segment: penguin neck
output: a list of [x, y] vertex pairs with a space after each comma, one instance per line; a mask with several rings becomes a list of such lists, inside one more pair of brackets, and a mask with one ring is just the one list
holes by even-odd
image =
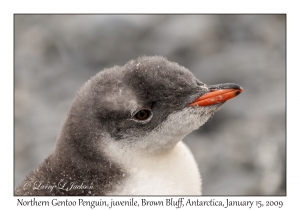
[[126, 178], [125, 182], [116, 189], [113, 195], [185, 195], [200, 194], [201, 190], [201, 180], [197, 165], [191, 152], [181, 140], [172, 149], [167, 152], [156, 155], [137, 157], [134, 159], [126, 161], [126, 157], [123, 157], [122, 167], [124, 170], [124, 175]]
[[[171, 155], [174, 151], [178, 144], [180, 144], [184, 136], [179, 137], [177, 136], [176, 138], [164, 140], [160, 139], [153, 139], [152, 144], [143, 144], [133, 143], [139, 140], [136, 140], [120, 142], [110, 138], [106, 138], [107, 141], [103, 144], [104, 153], [106, 157], [113, 162], [122, 165], [134, 165], [138, 167], [145, 167], [145, 162], [156, 162], [160, 160], [166, 159], [166, 157]], [[159, 144], [155, 141], [166, 142], [168, 144]], [[143, 141], [151, 142], [151, 141], [147, 139]]]
[[[70, 183], [79, 180], [85, 184], [93, 185], [92, 195], [104, 195], [112, 192], [113, 188], [113, 183], [119, 183], [124, 179], [123, 175], [125, 171], [115, 162], [110, 160], [105, 156], [103, 152], [99, 152], [99, 148], [92, 151], [85, 148], [81, 148], [82, 146], [74, 143], [74, 139], [70, 139], [62, 137], [58, 139], [55, 151], [52, 156], [52, 159], [55, 164], [55, 169], [57, 174], [61, 174], [61, 170], [66, 174], [71, 174], [67, 177], [58, 177], [61, 179], [66, 180]], [[95, 154], [98, 150], [98, 152], [95, 156]], [[107, 176], [103, 176], [104, 173]], [[85, 154], [90, 153], [92, 154]]]

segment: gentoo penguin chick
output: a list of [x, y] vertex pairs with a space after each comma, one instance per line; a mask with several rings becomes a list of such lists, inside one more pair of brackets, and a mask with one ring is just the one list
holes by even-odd
[[201, 82], [187, 69], [160, 56], [142, 57], [130, 61], [122, 67], [118, 66], [101, 71], [84, 84], [77, 94], [72, 104], [52, 154], [35, 170], [29, 174], [21, 184], [15, 189], [15, 195], [201, 195], [201, 180], [199, 171], [193, 156], [190, 151], [181, 140], [189, 133], [203, 125], [221, 106], [224, 102], [242, 92], [242, 88], [235, 84], [224, 84], [209, 86]]

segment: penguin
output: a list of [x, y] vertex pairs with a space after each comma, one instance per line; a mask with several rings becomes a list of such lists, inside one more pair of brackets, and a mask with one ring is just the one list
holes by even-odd
[[58, 137], [53, 151], [36, 169], [29, 173], [22, 183], [15, 190], [15, 195], [41, 195], [45, 196], [64, 195], [84, 196], [89, 195], [202, 195], [202, 182], [200, 173], [193, 155], [189, 149], [182, 141], [185, 136], [202, 125], [228, 100], [236, 96], [242, 92], [242, 88], [237, 84], [229, 83], [214, 85], [206, 85], [200, 81], [186, 68], [161, 56], [143, 56], [128, 62], [123, 66], [116, 66], [102, 70], [85, 83], [77, 93]]

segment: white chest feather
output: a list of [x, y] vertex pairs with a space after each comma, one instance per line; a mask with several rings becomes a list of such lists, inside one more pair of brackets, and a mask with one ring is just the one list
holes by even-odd
[[170, 152], [156, 156], [150, 156], [138, 157], [130, 162], [123, 163], [123, 166], [128, 173], [124, 175], [126, 179], [122, 185], [116, 187], [112, 194], [113, 195], [201, 195], [201, 180], [199, 171], [193, 156], [190, 151], [181, 140]]

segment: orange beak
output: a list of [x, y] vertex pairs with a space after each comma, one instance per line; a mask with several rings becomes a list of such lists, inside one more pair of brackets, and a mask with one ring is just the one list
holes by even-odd
[[238, 95], [243, 91], [242, 87], [239, 86], [235, 84], [229, 83], [225, 84], [224, 84], [209, 86], [210, 92], [206, 93], [199, 97], [189, 104], [189, 106], [208, 106], [220, 103], [222, 103]]

